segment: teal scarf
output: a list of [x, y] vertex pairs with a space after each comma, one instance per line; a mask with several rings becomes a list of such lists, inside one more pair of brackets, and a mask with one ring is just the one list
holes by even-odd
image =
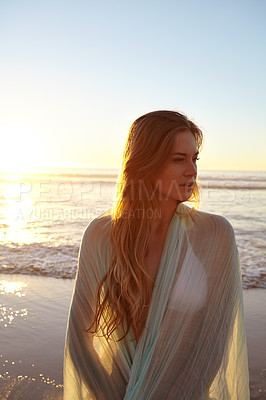
[[243, 303], [240, 264], [233, 229], [227, 220], [223, 217], [192, 210], [184, 204], [180, 204], [170, 223], [167, 234], [154, 287], [145, 327], [138, 344], [131, 330], [124, 340], [117, 342], [115, 332], [111, 340], [91, 335], [85, 331], [91, 323], [95, 308], [95, 294], [101, 279], [106, 274], [110, 259], [110, 249], [109, 236], [112, 217], [105, 215], [98, 218], [90, 223], [83, 235], [79, 255], [78, 267], [68, 319], [64, 359], [64, 400], [90, 399], [131, 400], [161, 400], [168, 399], [191, 400], [216, 399], [249, 400], [249, 383], [246, 341], [243, 317]]

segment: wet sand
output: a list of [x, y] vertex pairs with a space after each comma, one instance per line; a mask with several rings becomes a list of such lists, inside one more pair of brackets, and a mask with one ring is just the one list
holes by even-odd
[[[65, 334], [69, 307], [73, 289], [74, 280], [67, 280], [36, 276], [0, 274], [0, 340], [1, 344], [0, 357], [0, 399], [42, 400], [63, 399], [63, 358]], [[244, 291], [245, 321], [247, 336], [250, 378], [251, 399], [266, 399], [266, 289], [250, 289]]]

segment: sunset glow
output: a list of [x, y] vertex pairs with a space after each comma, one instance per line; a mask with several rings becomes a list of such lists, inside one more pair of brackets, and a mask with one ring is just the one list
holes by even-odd
[[[31, 172], [41, 168], [66, 165], [94, 165], [119, 168], [128, 130], [135, 119], [146, 112], [159, 109], [180, 110], [197, 123], [203, 131], [205, 139], [199, 168], [217, 170], [266, 170], [264, 151], [266, 145], [264, 109], [266, 92], [264, 39], [265, 35], [265, 3], [248, 1], [241, 5], [236, 2], [230, 2], [225, 6], [220, 2], [184, 2], [158, 3], [155, 7], [137, 2], [117, 4], [106, 2], [102, 5], [80, 0], [76, 4], [61, 2], [7, 2], [1, 9], [1, 37], [0, 50], [4, 60], [0, 66], [0, 82], [1, 88], [0, 111], [1, 150], [0, 171], [18, 174], [23, 171]], [[189, 30], [186, 18], [177, 18], [178, 14], [189, 16]]]

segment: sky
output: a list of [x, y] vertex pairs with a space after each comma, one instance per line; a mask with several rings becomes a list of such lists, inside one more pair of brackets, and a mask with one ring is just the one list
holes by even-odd
[[184, 113], [201, 127], [204, 134], [204, 143], [198, 166], [202, 169], [223, 170], [266, 170], [266, 106], [266, 1], [262, 0], [136, 0], [132, 1], [106, 0], [93, 1], [89, 0], [0, 0], [0, 128], [1, 146], [0, 169], [14, 172], [29, 168], [61, 166], [91, 166], [119, 168], [125, 142], [130, 126], [135, 119], [144, 113], [160, 109], [178, 110]]

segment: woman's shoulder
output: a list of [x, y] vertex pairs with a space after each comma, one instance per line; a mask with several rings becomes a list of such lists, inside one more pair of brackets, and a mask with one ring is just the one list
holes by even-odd
[[[109, 237], [111, 217], [105, 213], [89, 222], [83, 232], [80, 245], [79, 254], [78, 270], [80, 273], [83, 279], [88, 279], [92, 282], [100, 282], [100, 281], [106, 272], [106, 267], [108, 263], [110, 251], [110, 242]], [[97, 286], [95, 286], [96, 291]]]
[[217, 214], [215, 214], [193, 209], [192, 215], [192, 219], [194, 220], [196, 224], [200, 224], [203, 228], [208, 230], [209, 232], [213, 232], [213, 231], [226, 234], [234, 235], [234, 230], [231, 224], [224, 216]]
[[85, 243], [86, 245], [93, 246], [102, 242], [106, 240], [109, 236], [111, 224], [111, 216], [109, 211], [107, 211], [94, 219], [88, 224], [83, 232], [82, 239], [82, 243]]
[[191, 217], [192, 217], [192, 229], [189, 231], [193, 238], [202, 244], [200, 245], [207, 248], [214, 254], [218, 251], [225, 254], [228, 252], [235, 252], [236, 247], [236, 243], [234, 230], [230, 222], [225, 217], [221, 215], [197, 210], [193, 210]]

